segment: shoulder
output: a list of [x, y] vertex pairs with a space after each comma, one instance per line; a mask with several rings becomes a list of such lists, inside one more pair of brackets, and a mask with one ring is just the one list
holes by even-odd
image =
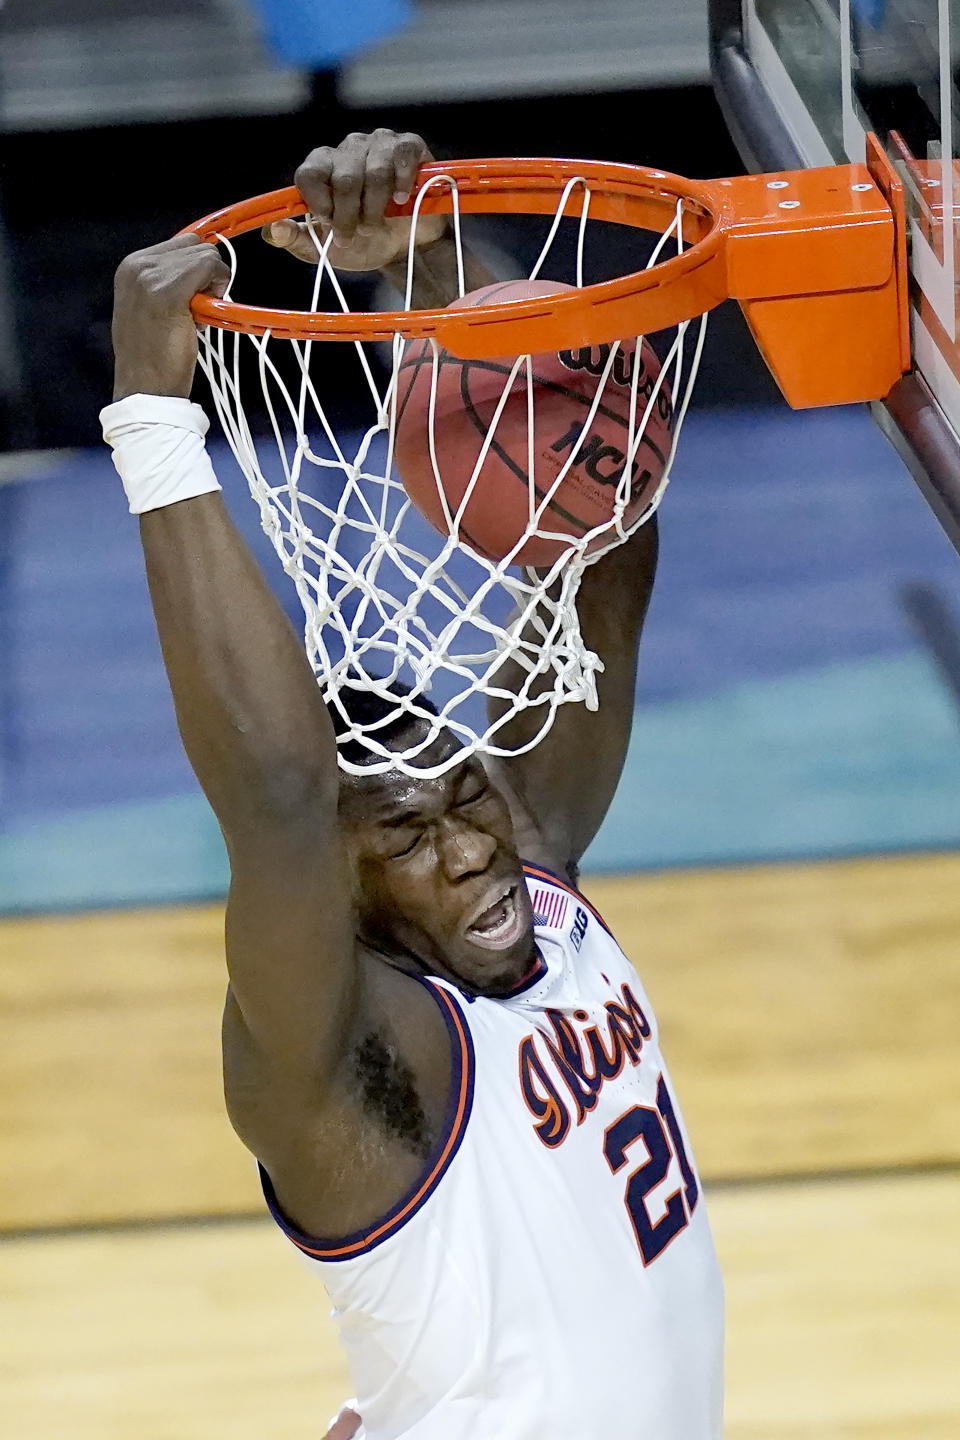
[[404, 973], [358, 944], [353, 960], [358, 972], [360, 1001], [342, 1040], [340, 1063], [322, 1075], [301, 1063], [290, 1064], [281, 1056], [265, 1054], [250, 1035], [232, 992], [228, 990], [223, 1023], [224, 1081], [228, 1112], [238, 1136], [260, 1161], [269, 1165], [312, 1150], [317, 1128], [335, 1131], [349, 1149], [351, 1133], [382, 1126], [385, 1139], [395, 1138], [384, 1110], [387, 1095], [410, 1106], [422, 1105], [427, 1117], [442, 1113], [450, 1084], [453, 1043], [445, 996], [437, 995], [435, 986]]
[[277, 1207], [297, 1233], [315, 1237], [343, 1237], [368, 1228], [392, 1213], [405, 1195], [422, 1187], [441, 1154], [446, 1157], [450, 1135], [465, 1130], [473, 1089], [473, 1045], [461, 1009], [439, 985], [404, 974], [360, 947], [356, 961], [364, 973], [362, 1018], [350, 1040], [344, 1065], [321, 1089], [307, 1075], [286, 1073], [255, 1055], [225, 1052], [228, 1106], [235, 1129], [269, 1177]]

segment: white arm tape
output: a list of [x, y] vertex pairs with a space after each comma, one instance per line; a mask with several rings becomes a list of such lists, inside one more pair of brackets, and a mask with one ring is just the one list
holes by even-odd
[[107, 406], [100, 413], [104, 439], [113, 448], [113, 461], [122, 481], [132, 514], [140, 514], [221, 489], [204, 445], [209, 422], [201, 407], [184, 398], [135, 394]]

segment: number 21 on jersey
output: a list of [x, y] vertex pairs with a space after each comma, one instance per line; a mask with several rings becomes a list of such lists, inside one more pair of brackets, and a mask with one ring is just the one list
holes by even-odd
[[[604, 1155], [613, 1174], [619, 1174], [635, 1155], [629, 1152], [638, 1141], [647, 1152], [647, 1160], [628, 1173], [624, 1199], [644, 1265], [650, 1264], [687, 1225], [695, 1210], [699, 1196], [697, 1181], [688, 1157], [672, 1099], [661, 1075], [657, 1084], [656, 1107], [635, 1105], [608, 1126], [604, 1135]], [[678, 1162], [684, 1186], [670, 1195], [666, 1203], [666, 1212], [656, 1221], [652, 1220], [646, 1201], [652, 1191], [665, 1180], [674, 1156]]]

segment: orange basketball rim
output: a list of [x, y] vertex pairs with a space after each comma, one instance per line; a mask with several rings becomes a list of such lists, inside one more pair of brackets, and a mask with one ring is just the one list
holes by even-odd
[[[359, 341], [431, 338], [461, 359], [484, 359], [593, 345], [654, 333], [690, 320], [732, 297], [740, 303], [754, 336], [787, 401], [796, 408], [882, 399], [911, 366], [905, 205], [902, 183], [875, 137], [870, 136], [866, 163], [698, 182], [644, 167], [568, 160], [492, 159], [422, 166], [414, 196], [403, 206], [390, 205], [388, 216], [411, 215], [418, 204], [422, 213], [451, 213], [454, 207], [452, 184], [429, 184], [443, 177], [455, 183], [461, 213], [555, 214], [569, 186], [563, 214], [575, 219], [583, 213], [583, 192], [589, 189], [589, 217], [665, 234], [681, 220], [685, 249], [649, 269], [550, 298], [487, 305], [466, 311], [441, 309], [354, 314], [268, 309], [199, 295], [192, 304], [197, 322], [223, 329], [293, 339]], [[186, 228], [206, 240], [230, 239], [275, 221], [306, 214], [307, 206], [294, 186], [224, 208]]]

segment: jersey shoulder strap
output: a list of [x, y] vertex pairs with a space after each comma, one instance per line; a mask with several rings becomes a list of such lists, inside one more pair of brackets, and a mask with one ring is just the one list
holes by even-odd
[[[608, 926], [589, 900], [565, 877], [542, 866], [523, 861], [522, 863], [534, 912], [534, 925], [538, 924], [537, 916], [542, 913], [545, 917], [538, 923], [562, 929], [565, 917], [565, 906], [571, 898], [588, 910], [593, 917], [607, 933], [611, 934]], [[538, 910], [538, 906], [542, 906], [544, 910]]]

